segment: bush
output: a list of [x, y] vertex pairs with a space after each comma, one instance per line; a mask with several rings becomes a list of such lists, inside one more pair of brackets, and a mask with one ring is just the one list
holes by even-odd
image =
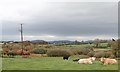
[[[116, 58], [117, 57], [119, 56], [119, 53], [118, 53], [120, 49], [119, 46], [120, 41], [119, 40], [117, 41], [112, 41], [111, 48], [112, 46], [112, 52]], [[118, 42], [119, 42], [119, 43], [118, 44]]]
[[95, 53], [94, 51], [90, 51], [87, 55], [90, 57], [92, 57], [96, 54]]
[[107, 48], [109, 46], [99, 46], [99, 48]]
[[73, 55], [86, 55], [91, 51], [93, 50], [89, 47], [83, 47], [81, 48], [71, 48], [70, 51], [72, 54]]
[[113, 56], [112, 52], [108, 51], [106, 53], [105, 51], [105, 56], [106, 58], [111, 57]]
[[52, 48], [52, 46], [45, 46], [45, 48]]
[[70, 56], [70, 53], [68, 51], [64, 50], [61, 50], [57, 49], [55, 50], [51, 50], [47, 52], [47, 55], [51, 57], [57, 57], [66, 56], [64, 55]]
[[90, 49], [88, 48], [82, 48], [80, 49], [83, 55], [87, 55], [90, 51]]
[[37, 49], [39, 48], [35, 49], [32, 51], [31, 52], [31, 53], [38, 54], [46, 54], [47, 50], [43, 49]]
[[17, 53], [13, 50], [9, 50], [7, 54], [9, 56], [7, 57], [13, 58], [14, 58], [14, 57], [16, 54]]
[[81, 55], [82, 53], [80, 49], [76, 48], [73, 48], [68, 51], [73, 55]]
[[96, 52], [94, 56], [98, 58], [105, 57], [105, 58], [109, 58], [114, 57], [114, 56], [111, 51], [99, 51], [101, 52]]
[[7, 55], [3, 55], [0, 57], [5, 58], [11, 58]]
[[94, 56], [97, 58], [105, 57], [105, 52], [103, 51], [99, 51], [101, 52], [96, 52]]
[[79, 55], [80, 60], [81, 59], [90, 57], [87, 55]]
[[109, 42], [108, 41], [107, 47], [111, 47], [111, 44], [113, 43]]
[[1, 58], [3, 53], [2, 52], [4, 51], [0, 51], [0, 56]]

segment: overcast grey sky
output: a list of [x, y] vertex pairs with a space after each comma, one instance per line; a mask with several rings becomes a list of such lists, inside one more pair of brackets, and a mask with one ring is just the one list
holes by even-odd
[[20, 34], [19, 30], [20, 28], [20, 24], [23, 23], [24, 36], [24, 40], [34, 40], [38, 39], [43, 40], [89, 40], [98, 38], [102, 39], [106, 39], [117, 38], [118, 28], [118, 9], [117, 2], [40, 2], [37, 0], [23, 1], [18, 0], [18, 1], [9, 2], [5, 2], [3, 11], [4, 15], [2, 19], [2, 40], [20, 40]]

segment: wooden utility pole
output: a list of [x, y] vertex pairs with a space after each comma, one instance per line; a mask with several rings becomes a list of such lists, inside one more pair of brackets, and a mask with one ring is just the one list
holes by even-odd
[[21, 23], [21, 31], [20, 29], [21, 33], [21, 42], [23, 42], [23, 28]]
[[23, 55], [23, 26], [22, 28], [23, 24], [21, 24], [21, 30], [20, 28], [21, 36], [21, 40], [22, 52], [21, 54]]

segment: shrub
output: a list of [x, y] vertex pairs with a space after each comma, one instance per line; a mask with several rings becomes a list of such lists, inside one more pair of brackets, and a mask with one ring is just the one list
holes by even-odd
[[2, 57], [3, 51], [0, 51], [0, 57]]
[[111, 58], [112, 57], [113, 59], [114, 55], [113, 56], [112, 51], [99, 51], [101, 52], [96, 52], [94, 56], [98, 58], [104, 57], [107, 58]]
[[94, 56], [98, 58], [105, 57], [105, 52], [103, 51], [99, 51], [101, 52], [96, 52]]
[[0, 57], [5, 58], [11, 58], [7, 55], [3, 55]]
[[90, 57], [87, 55], [79, 55], [80, 60], [81, 59]]
[[71, 48], [70, 51], [72, 54], [73, 55], [87, 55], [91, 50], [92, 52], [92, 49], [88, 47], [84, 47], [80, 48]]
[[108, 51], [106, 53], [105, 51], [105, 56], [106, 58], [111, 57], [113, 56], [112, 52]]
[[120, 58], [120, 39], [118, 39], [118, 46], [117, 51], [118, 49], [117, 56], [118, 57]]
[[119, 45], [120, 41], [120, 40], [116, 41], [112, 41], [111, 48], [112, 46], [112, 52], [116, 58], [117, 57], [119, 56], [119, 53], [118, 53], [120, 49], [119, 47], [120, 43]]
[[47, 50], [43, 49], [42, 49], [36, 48], [38, 49], [33, 49], [35, 50], [31, 51], [31, 53], [38, 54], [46, 54]]
[[52, 48], [52, 46], [45, 46], [45, 48]]
[[16, 54], [17, 53], [13, 50], [9, 50], [7, 54], [9, 56], [7, 57], [13, 58], [14, 58], [14, 57]]
[[111, 47], [112, 42], [108, 42], [107, 47]]
[[70, 53], [68, 51], [64, 50], [57, 49], [55, 50], [51, 50], [47, 52], [47, 55], [51, 57], [57, 57], [66, 56], [64, 55], [70, 56]]
[[118, 55], [117, 55], [120, 59], [120, 48], [119, 46]]
[[68, 51], [73, 55], [78, 55], [82, 54], [81, 50], [77, 48], [73, 48]]
[[83, 55], [87, 55], [90, 51], [90, 49], [88, 48], [82, 48], [80, 49]]
[[92, 57], [96, 54], [95, 53], [94, 51], [90, 51], [87, 55], [91, 57]]

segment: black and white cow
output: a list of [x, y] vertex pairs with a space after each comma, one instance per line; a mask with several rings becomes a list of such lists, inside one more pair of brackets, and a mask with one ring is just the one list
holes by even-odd
[[72, 61], [77, 62], [81, 59], [75, 59]]

